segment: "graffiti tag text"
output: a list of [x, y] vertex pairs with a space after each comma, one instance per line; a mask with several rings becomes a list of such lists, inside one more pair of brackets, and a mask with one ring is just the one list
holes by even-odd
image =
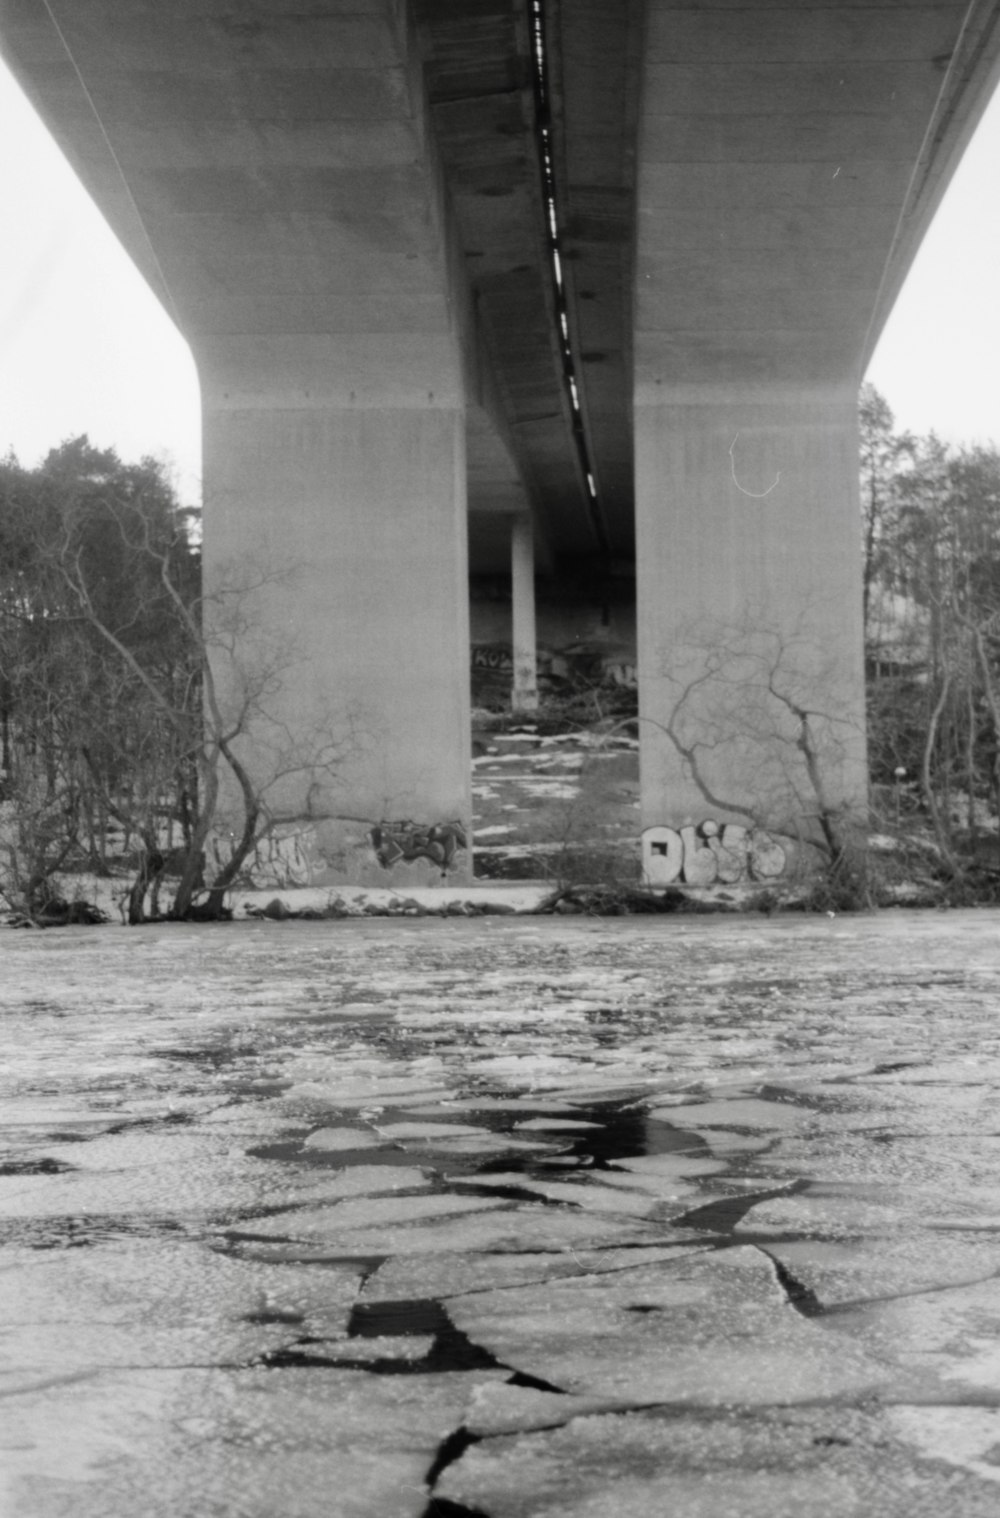
[[662, 825], [646, 829], [642, 837], [643, 876], [650, 886], [668, 885], [678, 880], [693, 886], [704, 886], [716, 883], [733, 884], [746, 879], [761, 881], [776, 878], [784, 872], [786, 861], [785, 849], [763, 830], [732, 823], [721, 825], [709, 818], [698, 826], [688, 825], [676, 830]]
[[445, 873], [450, 869], [459, 849], [468, 848], [466, 833], [460, 821], [428, 825], [418, 824], [408, 820], [380, 822], [370, 830], [369, 836], [377, 858], [384, 869], [391, 869], [398, 861], [409, 862], [424, 857], [436, 865]]

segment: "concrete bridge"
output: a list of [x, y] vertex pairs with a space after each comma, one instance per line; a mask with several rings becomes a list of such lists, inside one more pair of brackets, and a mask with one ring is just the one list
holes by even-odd
[[[331, 878], [385, 877], [367, 830], [392, 819], [469, 828], [469, 574], [513, 567], [515, 664], [520, 699], [531, 704], [533, 646], [532, 562], [593, 588], [636, 567], [643, 817], [653, 874], [675, 871], [670, 841], [682, 826], [718, 854], [725, 824], [734, 847], [761, 825], [787, 838], [814, 828], [817, 812], [860, 809], [865, 791], [855, 406], [859, 377], [917, 246], [996, 80], [1000, 63], [999, 0], [616, 0], [53, 0], [0, 0], [0, 39], [6, 59], [195, 354], [204, 402], [205, 566], [210, 587], [243, 582], [241, 647], [251, 668], [276, 672], [252, 746], [259, 774], [289, 769], [272, 800], [286, 818], [311, 820], [315, 868]], [[312, 767], [321, 738], [336, 746], [333, 770]], [[392, 867], [402, 879], [439, 867], [427, 858]]]

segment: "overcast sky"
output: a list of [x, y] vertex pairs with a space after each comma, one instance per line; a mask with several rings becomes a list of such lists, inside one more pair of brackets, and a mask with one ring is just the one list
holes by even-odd
[[[7, 71], [0, 63], [0, 198], [5, 232], [0, 242], [0, 454], [10, 447], [30, 466], [61, 439], [86, 431], [97, 445], [113, 445], [126, 460], [150, 453], [170, 463], [185, 501], [197, 499], [200, 449], [197, 378], [187, 347], [114, 239]], [[988, 110], [939, 211], [875, 353], [868, 376], [886, 396], [901, 427], [960, 442], [1000, 441], [1000, 93]]]
[[888, 399], [900, 426], [922, 434], [932, 430], [952, 442], [1000, 442], [1000, 90], [987, 109], [926, 236], [873, 357], [867, 376]]
[[187, 502], [195, 500], [200, 468], [199, 390], [190, 351], [106, 225], [4, 66], [0, 62], [0, 195], [5, 233], [0, 241], [0, 454], [10, 446], [29, 466], [63, 438], [87, 432], [95, 444], [115, 447], [126, 460], [150, 453], [172, 463]]

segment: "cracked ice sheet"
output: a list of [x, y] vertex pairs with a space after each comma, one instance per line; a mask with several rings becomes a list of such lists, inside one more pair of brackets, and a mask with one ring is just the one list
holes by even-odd
[[356, 1229], [333, 1234], [323, 1245], [283, 1241], [270, 1246], [262, 1241], [254, 1243], [254, 1225], [246, 1225], [247, 1240], [240, 1240], [241, 1257], [274, 1260], [290, 1259], [302, 1261], [335, 1258], [347, 1260], [396, 1255], [400, 1257], [480, 1251], [512, 1255], [565, 1250], [612, 1248], [637, 1244], [655, 1245], [663, 1243], [663, 1227], [639, 1222], [619, 1222], [566, 1209], [507, 1206], [484, 1200], [482, 1205], [490, 1210], [475, 1217], [449, 1218], [420, 1225]]
[[372, 1196], [399, 1191], [413, 1191], [427, 1188], [432, 1184], [426, 1169], [409, 1166], [357, 1164], [331, 1171], [326, 1171], [321, 1185], [316, 1186], [318, 1194], [323, 1197]]
[[555, 1156], [565, 1152], [573, 1146], [567, 1143], [545, 1143], [537, 1139], [514, 1139], [506, 1135], [485, 1132], [480, 1136], [405, 1141], [406, 1152], [425, 1153], [432, 1157], [445, 1157], [458, 1154], [494, 1156], [506, 1153], [522, 1152], [538, 1156]]
[[311, 1239], [318, 1236], [332, 1243], [337, 1242], [342, 1234], [359, 1230], [417, 1222], [429, 1217], [487, 1210], [498, 1205], [488, 1199], [439, 1193], [434, 1195], [358, 1196], [327, 1207], [318, 1207], [279, 1213], [269, 1217], [254, 1218], [226, 1226], [223, 1231], [230, 1236], [250, 1235], [256, 1238], [271, 1236]]
[[532, 1080], [545, 1087], [554, 1087], [561, 1081], [575, 1090], [579, 1087], [578, 1076], [593, 1071], [601, 1064], [613, 1063], [613, 1058], [591, 1057], [592, 1050], [560, 1056], [535, 1052], [532, 1039], [524, 1038], [522, 1045], [523, 1052], [513, 1052], [497, 1055], [479, 1054], [474, 1050], [467, 1054], [464, 1061], [467, 1069], [477, 1078], [527, 1086]]
[[345, 1127], [323, 1127], [313, 1131], [303, 1141], [302, 1146], [304, 1150], [320, 1150], [330, 1152], [352, 1152], [364, 1149], [373, 1149], [386, 1146], [386, 1141], [368, 1129]]
[[453, 1094], [448, 1087], [427, 1088], [425, 1085], [413, 1090], [400, 1092], [380, 1089], [376, 1080], [367, 1083], [364, 1093], [354, 1090], [343, 1092], [338, 1088], [327, 1088], [327, 1098], [331, 1106], [341, 1108], [346, 1111], [369, 1110], [377, 1111], [384, 1108], [403, 1107], [410, 1111], [414, 1103], [449, 1102]]
[[[725, 1170], [725, 1165], [720, 1161], [678, 1151], [659, 1154], [620, 1157], [613, 1162], [615, 1168], [643, 1178], [651, 1186], [678, 1180], [715, 1174]], [[603, 1179], [610, 1180], [613, 1172], [603, 1172]], [[621, 1182], [625, 1177], [617, 1177]]]
[[429, 1500], [425, 1477], [441, 1441], [457, 1426], [476, 1387], [507, 1372], [485, 1371], [388, 1377], [324, 1367], [313, 1369], [215, 1371], [117, 1372], [5, 1404], [3, 1470], [8, 1504], [2, 1510], [23, 1518], [173, 1518], [180, 1514], [215, 1514], [248, 1518], [420, 1518]]
[[817, 1113], [788, 1103], [748, 1098], [674, 1106], [651, 1110], [649, 1117], [671, 1123], [681, 1128], [728, 1128], [770, 1131], [796, 1129], [817, 1121]]
[[1000, 1137], [951, 1132], [947, 1134], [894, 1134], [879, 1128], [872, 1134], [833, 1137], [820, 1149], [781, 1139], [758, 1164], [762, 1170], [783, 1175], [809, 1174], [826, 1184], [880, 1184], [919, 1201], [921, 1216], [942, 1203], [949, 1217], [971, 1209], [989, 1215], [997, 1212], [996, 1174], [1000, 1160]]
[[[891, 1092], [865, 1092], [862, 1099], [855, 1090], [835, 1101], [828, 1098], [810, 1113], [814, 1125], [819, 1122], [823, 1132], [840, 1141], [839, 1136], [863, 1135], [872, 1131], [898, 1132], [907, 1135], [918, 1134], [948, 1140], [960, 1133], [986, 1140], [996, 1137], [996, 1105], [994, 1088], [965, 1087], [954, 1090], [935, 1088], [929, 1090], [906, 1088], [902, 1096]], [[786, 1141], [794, 1144], [795, 1137]]]
[[406, 1106], [411, 1116], [431, 1116], [445, 1112], [506, 1112], [515, 1115], [527, 1111], [538, 1113], [572, 1113], [579, 1110], [577, 1105], [564, 1101], [550, 1101], [543, 1098], [535, 1099], [513, 1095], [507, 1098], [491, 1097], [461, 1097], [449, 1095], [438, 1103], [424, 1106]]
[[985, 1241], [974, 1233], [947, 1233], [910, 1227], [885, 1238], [769, 1242], [767, 1251], [782, 1261], [797, 1278], [827, 1306], [962, 1286], [993, 1276], [1000, 1268], [1000, 1250], [995, 1240]]
[[945, 1086], [951, 1088], [965, 1084], [993, 1089], [991, 1074], [984, 1069], [978, 1056], [968, 1056], [963, 1059], [908, 1062], [901, 1068], [886, 1072], [870, 1071], [855, 1078], [864, 1083], [892, 1084], [906, 1086]]
[[109, 1367], [207, 1365], [246, 1361], [307, 1331], [342, 1336], [360, 1283], [360, 1272], [330, 1272], [315, 1268], [279, 1269], [264, 1263], [232, 1260], [193, 1242], [175, 1243], [162, 1237], [105, 1244], [94, 1248], [54, 1251], [6, 1250], [0, 1316], [6, 1363], [2, 1384], [5, 1395], [72, 1374], [97, 1374]]
[[[815, 1195], [811, 1192], [786, 1195], [758, 1203], [749, 1209], [734, 1229], [733, 1235], [737, 1240], [741, 1233], [761, 1234], [771, 1232], [782, 1234], [795, 1232], [835, 1238], [873, 1232], [895, 1232], [912, 1220], [912, 1200], [897, 1193], [893, 1199], [873, 1197], [869, 1194], [852, 1195], [849, 1185], [839, 1188], [840, 1194]], [[758, 1183], [759, 1190], [767, 1183]]]
[[[684, 1210], [690, 1210], [690, 1199], [702, 1197], [707, 1201], [714, 1199], [714, 1193], [707, 1192], [697, 1185], [687, 1181], [673, 1179], [669, 1173], [659, 1174], [655, 1172], [631, 1174], [608, 1168], [599, 1172], [602, 1184], [621, 1191], [630, 1190], [648, 1193], [657, 1197], [663, 1202], [684, 1201]], [[583, 1172], [588, 1176], [594, 1172]]]
[[[576, 1417], [563, 1428], [490, 1439], [471, 1447], [443, 1473], [434, 1494], [498, 1518], [647, 1518], [664, 1514], [696, 1518], [911, 1518], [917, 1513], [955, 1518], [995, 1518], [998, 1493], [984, 1472], [947, 1470], [938, 1437], [934, 1461], [915, 1459], [911, 1440], [921, 1430], [901, 1419], [844, 1408], [810, 1407], [716, 1412], [708, 1417], [670, 1411]], [[965, 1424], [966, 1445], [981, 1449], [989, 1429]]]
[[1000, 1482], [1000, 1408], [964, 1407], [943, 1408], [909, 1407], [903, 1406], [886, 1409], [886, 1421], [897, 1437], [913, 1447], [923, 1458], [960, 1468], [994, 1485], [994, 1504], [1000, 1503], [995, 1483]]
[[[621, 1068], [610, 1070], [593, 1070], [584, 1065], [577, 1065], [541, 1079], [541, 1072], [528, 1071], [519, 1091], [513, 1092], [528, 1104], [535, 1095], [547, 1100], [549, 1094], [558, 1095], [576, 1111], [609, 1102], [633, 1102], [646, 1101], [650, 1087], [656, 1085], [656, 1078], [649, 1076], [648, 1066], [630, 1068], [627, 1061], [622, 1061]], [[616, 1064], [614, 1056], [610, 1056], [604, 1063]]]
[[[664, 1219], [680, 1215], [684, 1209], [680, 1206], [671, 1207], [670, 1202], [682, 1196], [699, 1194], [694, 1187], [672, 1185], [665, 1196], [651, 1194], [650, 1182], [646, 1181], [633, 1188], [616, 1189], [610, 1185], [599, 1184], [590, 1173], [579, 1181], [562, 1181], [532, 1178], [516, 1172], [503, 1172], [476, 1176], [474, 1181], [478, 1186], [495, 1187], [519, 1187], [554, 1201], [575, 1205], [586, 1211]], [[607, 1172], [598, 1172], [603, 1179]]]
[[[837, 1238], [866, 1232], [891, 1233], [910, 1226], [917, 1217], [925, 1228], [941, 1227], [956, 1231], [974, 1229], [983, 1220], [984, 1209], [996, 1206], [996, 1190], [977, 1192], [903, 1183], [893, 1186], [831, 1181], [810, 1183], [809, 1190], [757, 1203], [736, 1228], [749, 1231], [806, 1232], [818, 1237]], [[785, 1173], [791, 1180], [794, 1169]], [[781, 1184], [777, 1176], [771, 1185]]]
[[947, 1287], [887, 1301], [863, 1302], [836, 1312], [828, 1321], [835, 1331], [862, 1341], [882, 1356], [897, 1361], [906, 1378], [910, 1402], [958, 1402], [970, 1400], [997, 1404], [1000, 1394], [1000, 1280], [993, 1277], [970, 1284]]
[[176, 1143], [178, 1129], [140, 1135], [112, 1135], [81, 1146], [44, 1146], [44, 1155], [61, 1158], [71, 1153], [74, 1169], [53, 1175], [0, 1177], [0, 1219], [71, 1217], [96, 1220], [111, 1215], [141, 1219], [167, 1214], [190, 1225], [209, 1220], [224, 1195], [227, 1211], [298, 1205], [329, 1192], [323, 1172], [305, 1167], [275, 1166], [218, 1143], [218, 1134], [185, 1135], [186, 1142]]
[[515, 1131], [532, 1131], [551, 1132], [591, 1130], [601, 1130], [606, 1125], [581, 1119], [566, 1119], [539, 1117], [514, 1123]]
[[670, 1264], [452, 1299], [448, 1311], [458, 1327], [504, 1362], [574, 1394], [709, 1405], [742, 1403], [749, 1406], [872, 1394], [892, 1377], [892, 1371], [840, 1337], [831, 1335], [790, 1310], [772, 1263], [757, 1249], [738, 1248], [715, 1254], [689, 1256]]
[[697, 1139], [701, 1139], [713, 1156], [723, 1159], [740, 1154], [760, 1153], [770, 1149], [773, 1143], [773, 1137], [765, 1138], [755, 1138], [721, 1130], [690, 1128], [689, 1132]]
[[297, 1352], [318, 1360], [373, 1362], [386, 1359], [402, 1362], [419, 1361], [429, 1354], [435, 1341], [434, 1335], [386, 1335], [374, 1337], [355, 1337], [333, 1340], [310, 1337], [308, 1342], [294, 1340], [294, 1348]]
[[[366, 1059], [366, 1073], [359, 1073], [356, 1077], [327, 1082], [320, 1079], [305, 1079], [298, 1081], [284, 1093], [283, 1102], [286, 1107], [305, 1102], [332, 1108], [355, 1109], [373, 1105], [408, 1105], [414, 1100], [426, 1101], [447, 1097], [450, 1088], [439, 1084], [433, 1085], [423, 1078], [404, 1084], [396, 1077], [384, 1079], [393, 1066], [390, 1060]], [[338, 1059], [343, 1060], [350, 1051], [338, 1051]]]
[[506, 1254], [431, 1255], [403, 1257], [386, 1261], [364, 1284], [359, 1300], [363, 1302], [424, 1298], [448, 1299], [463, 1294], [538, 1284], [548, 1280], [587, 1275], [607, 1274], [677, 1259], [683, 1254], [704, 1250], [704, 1244], [694, 1241], [668, 1245], [631, 1245], [625, 1241], [601, 1248], [567, 1246], [557, 1252]]
[[465, 1425], [470, 1434], [480, 1437], [494, 1437], [498, 1435], [551, 1428], [563, 1424], [581, 1415], [603, 1412], [629, 1410], [635, 1404], [625, 1399], [580, 1397], [495, 1382], [477, 1388], [466, 1416]]
[[34, 1188], [29, 1205], [40, 1210], [73, 1213], [124, 1207], [130, 1201], [144, 1211], [158, 1206], [164, 1192], [178, 1208], [213, 1204], [222, 1190], [239, 1205], [273, 1188], [264, 1172], [249, 1177], [246, 1156], [240, 1151], [232, 1151], [228, 1135], [171, 1125], [153, 1129], [99, 1134], [82, 1143], [39, 1142], [43, 1154], [72, 1166], [60, 1174], [41, 1177], [0, 1176], [0, 1207], [8, 1216], [20, 1213], [19, 1198], [27, 1198], [29, 1185]]
[[389, 1123], [377, 1123], [374, 1128], [383, 1141], [414, 1140], [427, 1140], [439, 1138], [458, 1138], [466, 1136], [491, 1137], [489, 1130], [480, 1127], [455, 1123], [401, 1121]]

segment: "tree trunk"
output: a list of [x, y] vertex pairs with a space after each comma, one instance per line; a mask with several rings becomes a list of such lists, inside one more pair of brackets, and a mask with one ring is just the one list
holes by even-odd
[[941, 854], [951, 874], [955, 877], [961, 872], [951, 844], [950, 830], [943, 820], [934, 787], [933, 756], [937, 742], [941, 716], [949, 695], [951, 679], [950, 671], [943, 676], [938, 697], [930, 717], [922, 758], [921, 783], [924, 798]]

